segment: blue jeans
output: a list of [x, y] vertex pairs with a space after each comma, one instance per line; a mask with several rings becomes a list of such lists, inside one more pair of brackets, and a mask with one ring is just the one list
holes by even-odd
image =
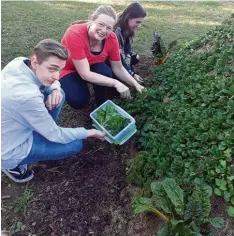
[[[40, 161], [55, 160], [64, 159], [71, 156], [75, 155], [79, 152], [80, 152], [83, 146], [83, 141], [81, 140], [76, 140], [66, 144], [64, 144], [52, 142], [48, 140], [38, 133], [34, 132], [33, 133], [33, 142], [31, 150], [27, 157], [18, 165], [20, 165], [36, 163]], [[55, 108], [48, 112], [53, 118], [56, 122], [58, 120], [60, 111], [61, 111], [63, 105], [65, 100], [65, 95], [62, 89], [61, 92], [63, 96], [63, 100], [58, 108]], [[48, 94], [44, 94], [45, 98], [45, 102], [47, 99]]]
[[[89, 103], [90, 95], [87, 82], [83, 79], [81, 77], [77, 72], [74, 72], [69, 74], [62, 77], [60, 81], [62, 89], [63, 89], [66, 95], [66, 100], [69, 105], [73, 108], [76, 109], [80, 109], [84, 107]], [[96, 105], [98, 106], [100, 105], [110, 98], [109, 94], [113, 94], [116, 93], [116, 89], [103, 86], [101, 86], [93, 84], [93, 86], [95, 94]], [[103, 75], [112, 79], [112, 71], [110, 67], [105, 63], [97, 63], [90, 66], [90, 71]]]

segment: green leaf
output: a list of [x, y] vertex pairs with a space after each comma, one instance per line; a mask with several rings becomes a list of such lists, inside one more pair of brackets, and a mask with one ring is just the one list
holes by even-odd
[[215, 180], [216, 185], [219, 187], [221, 184], [221, 180], [217, 178]]
[[210, 214], [211, 209], [210, 196], [211, 196], [210, 193], [211, 193], [210, 188], [208, 185], [204, 185], [200, 186], [195, 186], [195, 188], [192, 194], [194, 201], [198, 202], [198, 204], [202, 210], [202, 217], [208, 217]]
[[228, 190], [227, 189], [225, 185], [221, 185], [219, 188], [220, 190], [224, 191]]
[[217, 188], [215, 188], [214, 193], [215, 194], [218, 196], [222, 196], [222, 192]]
[[219, 161], [221, 165], [225, 168], [226, 168], [226, 161], [225, 160], [221, 160]]
[[231, 202], [233, 206], [234, 204], [234, 197], [232, 197]]
[[173, 226], [172, 233], [171, 235], [186, 236], [184, 235], [189, 236], [197, 236], [197, 233], [190, 229], [189, 226], [185, 225], [181, 223], [178, 223], [174, 228]]
[[231, 181], [234, 180], [234, 176], [227, 176], [227, 179]]
[[225, 201], [229, 201], [231, 196], [231, 194], [227, 191], [225, 191], [224, 194]]
[[151, 198], [138, 197], [135, 201], [133, 205], [133, 209], [134, 213], [138, 213], [147, 212], [152, 210], [153, 206]]
[[151, 185], [151, 190], [153, 194], [156, 199], [156, 203], [158, 207], [159, 207], [164, 210], [163, 211], [167, 213], [171, 213], [173, 212], [172, 207], [172, 205], [167, 195], [167, 194], [164, 189], [161, 182], [152, 182]]
[[171, 222], [172, 226], [176, 226], [177, 224], [185, 222], [182, 220], [177, 220], [173, 219], [169, 222]]
[[15, 222], [14, 227], [14, 233], [20, 232], [23, 225], [23, 223], [19, 221], [17, 222]]
[[219, 217], [214, 217], [216, 218], [210, 218], [208, 221], [213, 227], [218, 228], [223, 228], [224, 226], [224, 220], [223, 219]]
[[170, 236], [170, 231], [168, 225], [167, 225], [161, 229], [157, 234], [157, 236]]
[[229, 205], [227, 212], [229, 216], [234, 217], [234, 207], [230, 206]]
[[167, 196], [170, 200], [174, 206], [177, 214], [182, 215], [184, 214], [184, 202], [183, 191], [176, 183], [174, 179], [167, 178], [162, 181], [162, 183], [163, 187], [167, 194]]

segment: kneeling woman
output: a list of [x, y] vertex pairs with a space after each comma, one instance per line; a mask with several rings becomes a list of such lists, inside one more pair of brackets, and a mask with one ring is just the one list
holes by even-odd
[[[116, 35], [112, 31], [116, 21], [116, 12], [111, 6], [99, 6], [92, 16], [90, 21], [83, 23], [78, 21], [73, 23], [66, 31], [62, 39], [62, 43], [70, 52], [70, 56], [64, 68], [61, 73], [60, 78], [61, 85], [66, 95], [67, 104], [76, 109], [84, 107], [89, 101], [90, 96], [87, 82], [88, 82], [94, 85], [96, 104], [99, 105], [108, 99], [107, 94], [107, 87], [114, 87], [120, 94], [124, 98], [130, 98], [130, 93], [129, 88], [118, 80], [112, 78], [112, 71], [116, 77], [124, 82], [124, 83], [134, 87], [138, 92], [142, 92], [144, 88], [128, 73], [121, 63], [119, 45]], [[105, 63], [109, 61], [111, 68]]]
[[134, 65], [138, 63], [139, 59], [139, 55], [138, 55], [132, 50], [132, 46], [133, 38], [135, 34], [135, 31], [140, 27], [143, 22], [145, 17], [146, 17], [147, 13], [146, 11], [140, 3], [135, 2], [133, 3], [132, 3], [121, 13], [115, 26], [114, 25], [114, 30], [117, 36], [119, 43], [122, 63], [131, 76], [133, 76], [136, 81], [141, 82], [143, 82], [143, 80], [140, 76], [136, 74], [134, 69]]

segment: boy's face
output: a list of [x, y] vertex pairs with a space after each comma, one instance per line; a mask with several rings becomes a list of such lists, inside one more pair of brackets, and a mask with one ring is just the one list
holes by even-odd
[[65, 67], [66, 61], [59, 58], [55, 56], [51, 56], [49, 57], [41, 63], [39, 64], [37, 59], [36, 56], [37, 55], [35, 55], [31, 57], [31, 65], [33, 69], [33, 70], [41, 84], [48, 87], [52, 85], [55, 81], [59, 79], [59, 75], [61, 70]]

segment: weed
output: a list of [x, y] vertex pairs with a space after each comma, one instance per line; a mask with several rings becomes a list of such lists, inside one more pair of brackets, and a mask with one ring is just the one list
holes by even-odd
[[23, 189], [23, 192], [21, 196], [17, 197], [16, 201], [15, 202], [15, 210], [19, 212], [23, 212], [21, 213], [26, 214], [29, 204], [33, 197], [33, 193], [31, 189], [27, 186]]

